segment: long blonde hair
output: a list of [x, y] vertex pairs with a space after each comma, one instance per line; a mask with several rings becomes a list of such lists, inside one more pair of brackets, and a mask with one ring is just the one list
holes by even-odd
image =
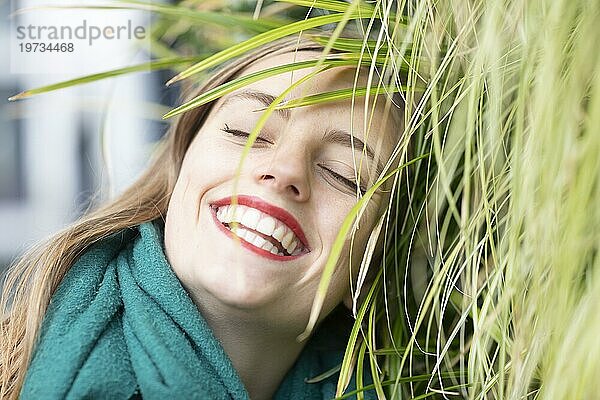
[[[111, 235], [142, 223], [164, 217], [187, 148], [202, 125], [212, 105], [207, 104], [183, 114], [175, 122], [161, 143], [155, 157], [146, 171], [138, 180], [116, 199], [83, 217], [45, 242], [31, 249], [10, 268], [3, 287], [0, 305], [2, 312], [0, 328], [0, 398], [18, 399], [35, 345], [39, 329], [52, 295], [70, 268], [90, 245]], [[279, 41], [266, 45], [226, 66], [214, 74], [198, 88], [193, 90], [196, 94], [212, 89], [230, 80], [250, 64], [261, 58], [271, 54], [310, 50], [322, 50], [322, 46], [315, 43], [294, 38]]]

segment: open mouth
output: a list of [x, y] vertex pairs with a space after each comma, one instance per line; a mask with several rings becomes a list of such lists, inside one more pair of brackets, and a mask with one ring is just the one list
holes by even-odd
[[285, 211], [254, 197], [246, 196], [239, 196], [237, 205], [232, 205], [229, 198], [213, 203], [211, 208], [218, 222], [228, 231], [242, 240], [242, 244], [247, 243], [250, 249], [262, 255], [269, 255], [273, 258], [287, 258], [300, 256], [309, 252], [304, 236], [295, 219]]

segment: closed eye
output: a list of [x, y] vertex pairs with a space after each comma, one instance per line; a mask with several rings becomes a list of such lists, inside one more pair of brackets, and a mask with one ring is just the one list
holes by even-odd
[[359, 186], [355, 181], [345, 177], [342, 175], [322, 165], [319, 165], [326, 174], [337, 181], [341, 183], [345, 186], [352, 189], [355, 193], [358, 189], [363, 196], [367, 189], [363, 186]]
[[[244, 138], [248, 139], [247, 138], [249, 137], [249, 133], [238, 129], [232, 129], [227, 125], [229, 124], [225, 124], [223, 128], [221, 130], [235, 137]], [[263, 143], [268, 144], [274, 144], [271, 141], [260, 136], [256, 136], [255, 142]]]

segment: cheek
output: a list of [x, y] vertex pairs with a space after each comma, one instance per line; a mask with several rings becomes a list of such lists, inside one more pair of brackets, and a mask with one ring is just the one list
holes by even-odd
[[[352, 240], [352, 235], [353, 227], [351, 226], [348, 234], [344, 240], [344, 246], [341, 252], [338, 264], [339, 276], [335, 277], [337, 280], [338, 291], [348, 286], [350, 272], [354, 281], [357, 277], [367, 245], [370, 236], [374, 230], [377, 222], [377, 214], [378, 204], [372, 201], [364, 212], [358, 224], [358, 228], [354, 235], [354, 240]], [[333, 204], [329, 207], [320, 208], [317, 214], [321, 233], [324, 253], [328, 255], [330, 254], [338, 235], [347, 216], [356, 202], [355, 198], [349, 198], [350, 200]]]
[[229, 170], [235, 157], [231, 150], [226, 148], [221, 141], [209, 134], [199, 133], [186, 154], [182, 167], [181, 174], [185, 174], [191, 180], [196, 183], [201, 183], [209, 180], [215, 177], [221, 176]]
[[[336, 201], [332, 199], [331, 193], [326, 197], [315, 204], [322, 204], [316, 210], [314, 214], [316, 219], [316, 225], [320, 227], [320, 231], [326, 250], [330, 251], [332, 246], [344, 223], [348, 215], [356, 203], [356, 199], [347, 195], [340, 196]], [[355, 235], [354, 246], [364, 248], [369, 235], [375, 226], [378, 206], [375, 202], [371, 201], [358, 223], [359, 228]], [[349, 231], [352, 232], [352, 225]], [[348, 247], [350, 240], [348, 239]]]
[[319, 231], [325, 244], [334, 241], [346, 217], [355, 203], [355, 199], [349, 196], [329, 187], [327, 183], [318, 183], [312, 193], [315, 198], [313, 203], [315, 208], [315, 226], [319, 227]]
[[[336, 201], [332, 201], [330, 192], [329, 200], [318, 203], [327, 206], [321, 206], [315, 211], [316, 224], [319, 228], [318, 230], [322, 246], [322, 253], [320, 269], [317, 280], [319, 281], [333, 247], [347, 215], [355, 202], [354, 198], [344, 195], [339, 197]], [[331, 280], [330, 291], [331, 300], [342, 296], [348, 287], [349, 281], [349, 265], [350, 239], [345, 239], [343, 248], [340, 254], [337, 266]], [[354, 246], [356, 247], [356, 241]]]
[[[179, 192], [180, 197], [185, 197], [189, 200], [190, 196], [197, 199], [202, 197], [210, 189], [232, 179], [235, 173], [239, 160], [240, 155], [229, 147], [221, 140], [213, 135], [200, 132], [186, 153], [176, 185], [174, 193]], [[175, 208], [179, 205], [184, 204], [174, 204]]]
[[[165, 249], [169, 260], [175, 270], [181, 269], [181, 266], [186, 264], [192, 254], [196, 251], [198, 232], [198, 215], [203, 197], [211, 188], [215, 187], [228, 178], [227, 167], [228, 162], [222, 150], [215, 146], [213, 141], [197, 137], [189, 148], [184, 160], [168, 206], [165, 225]], [[180, 270], [176, 271], [182, 274], [186, 271]]]

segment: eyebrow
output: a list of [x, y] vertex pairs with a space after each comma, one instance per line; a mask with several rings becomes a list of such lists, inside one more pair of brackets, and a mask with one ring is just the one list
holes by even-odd
[[[347, 147], [355, 151], [365, 151], [366, 155], [374, 161], [375, 161], [375, 156], [374, 152], [370, 146], [355, 136], [349, 134], [347, 131], [338, 129], [328, 129], [321, 140], [331, 143], [339, 144], [345, 147]], [[376, 165], [376, 176], [379, 176], [383, 170], [383, 166], [379, 161]]]
[[[323, 136], [322, 140], [326, 142], [338, 144], [356, 151], [365, 151], [368, 157], [375, 161], [375, 154], [371, 147], [360, 139], [344, 130], [338, 129], [328, 129]], [[275, 101], [276, 97], [270, 94], [259, 91], [246, 89], [233, 94], [225, 98], [220, 107], [221, 108], [229, 103], [240, 99], [257, 101], [267, 107]], [[290, 118], [291, 114], [291, 109], [274, 110], [277, 113], [286, 120]], [[376, 176], [379, 176], [383, 170], [383, 165], [379, 161], [376, 165]]]
[[[240, 99], [257, 101], [266, 107], [268, 107], [276, 100], [276, 96], [271, 95], [263, 92], [252, 90], [244, 90], [231, 95], [225, 98], [224, 102], [221, 104], [220, 108], [224, 107], [227, 104]], [[290, 119], [290, 109], [281, 109], [279, 110], [274, 110], [274, 112], [278, 114], [285, 119]]]

